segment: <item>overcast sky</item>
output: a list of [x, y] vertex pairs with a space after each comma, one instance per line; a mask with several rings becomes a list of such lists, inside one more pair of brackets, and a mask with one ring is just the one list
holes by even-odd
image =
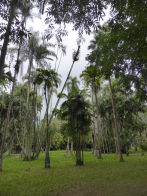
[[[61, 75], [62, 79], [63, 83], [65, 79], [70, 68], [72, 61], [72, 55], [74, 50], [77, 50], [77, 46], [78, 32], [72, 30], [72, 25], [67, 25], [68, 36], [64, 37], [63, 39], [63, 43], [66, 47], [66, 56], [63, 57], [59, 68], [59, 74]], [[87, 64], [85, 58], [88, 53], [88, 46], [93, 37], [93, 36], [92, 32], [91, 35], [82, 34], [85, 40], [85, 41], [81, 46], [80, 57], [78, 62], [76, 62], [71, 74], [73, 76], [79, 76], [84, 68]], [[45, 16], [42, 16], [42, 18], [37, 17], [39, 18], [34, 17], [34, 19], [27, 22], [27, 26], [33, 28], [33, 31], [44, 32], [47, 28], [47, 24], [44, 23]], [[105, 16], [103, 21], [100, 21], [101, 25], [102, 24], [108, 20], [110, 16], [109, 14], [109, 10], [110, 9], [106, 10], [106, 16]], [[57, 57], [60, 58], [60, 57], [61, 56]], [[53, 65], [54, 67], [54, 62]]]

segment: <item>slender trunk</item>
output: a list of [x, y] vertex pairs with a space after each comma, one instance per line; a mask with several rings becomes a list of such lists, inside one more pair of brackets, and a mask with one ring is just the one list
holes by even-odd
[[71, 141], [71, 147], [70, 145], [71, 149], [70, 150], [71, 154], [73, 154], [73, 141]]
[[10, 156], [12, 153], [13, 146], [14, 138], [14, 133], [12, 133], [10, 139], [9, 150], [8, 155]]
[[37, 140], [36, 131], [36, 102], [37, 96], [36, 87], [34, 83], [34, 96], [33, 100], [34, 104], [34, 120], [33, 118], [34, 122], [34, 143], [33, 148], [34, 146], [33, 151], [33, 158], [35, 156], [36, 148], [36, 138]]
[[126, 156], [129, 156], [129, 147], [126, 143]]
[[29, 62], [28, 75], [28, 83], [27, 96], [26, 109], [28, 114], [29, 106], [29, 97], [30, 93], [31, 79], [31, 72], [33, 64], [33, 55], [31, 50], [30, 48], [29, 57]]
[[28, 83], [27, 94], [26, 109], [26, 118], [25, 116], [26, 124], [26, 129], [24, 134], [26, 137], [24, 138], [25, 142], [24, 141], [26, 148], [26, 153], [27, 157], [24, 157], [24, 160], [31, 161], [32, 145], [32, 134], [33, 136], [32, 129], [32, 117], [30, 113], [29, 106], [30, 99], [30, 95], [31, 79], [31, 71], [33, 64], [33, 55], [31, 50], [30, 48], [29, 56], [29, 60], [28, 75]]
[[111, 144], [110, 140], [111, 136], [109, 136], [109, 134], [107, 130], [106, 131], [108, 144], [108, 148], [109, 152], [107, 153], [111, 153], [112, 152], [111, 149]]
[[95, 83], [94, 86], [94, 91], [95, 99], [96, 111], [96, 115], [95, 119], [97, 124], [96, 123], [97, 127], [97, 135], [96, 140], [97, 138], [97, 143], [96, 146], [97, 144], [96, 150], [97, 148], [97, 157], [100, 159], [102, 159], [101, 150], [101, 146], [100, 131], [100, 123], [99, 116], [98, 101], [97, 96], [98, 92], [97, 91], [97, 87]]
[[9, 13], [9, 17], [7, 26], [5, 35], [3, 45], [1, 50], [0, 63], [0, 83], [2, 79], [3, 70], [5, 62], [5, 58], [6, 58], [7, 51], [9, 40], [9, 39], [11, 32], [11, 28], [15, 15], [15, 0], [11, 0]]
[[17, 130], [16, 125], [15, 119], [14, 121], [14, 127], [16, 135], [19, 145], [21, 149], [21, 153], [22, 151], [21, 156], [21, 157], [26, 156], [25, 150], [23, 146], [20, 141]]
[[76, 145], [76, 166], [82, 166], [83, 164], [82, 158], [81, 155], [81, 143], [80, 134], [78, 130], [77, 131]]
[[49, 122], [48, 115], [49, 103], [49, 99], [47, 99], [46, 90], [46, 86], [45, 89], [45, 97], [47, 106], [46, 119], [47, 124], [46, 135], [46, 142], [45, 157], [45, 168], [50, 168], [50, 163], [49, 148]]
[[117, 148], [119, 155], [119, 159], [122, 163], [123, 159], [123, 156], [121, 150], [121, 144], [120, 137], [119, 133], [117, 120], [116, 115], [115, 105], [113, 91], [110, 77], [109, 79], [109, 82], [111, 94], [112, 108], [113, 112], [113, 116], [115, 129], [116, 138], [117, 140], [116, 139]]
[[[60, 93], [61, 94], [62, 94], [66, 86], [66, 84], [69, 78], [74, 65], [77, 60], [75, 59], [77, 58], [79, 54], [80, 46], [79, 46], [75, 55], [75, 57], [71, 66], [68, 74], [64, 84]], [[49, 127], [50, 125], [50, 124], [54, 115], [54, 111], [56, 110], [58, 105], [61, 98], [60, 95], [56, 103], [52, 113], [49, 120]]]
[[[95, 122], [96, 124], [95, 120], [96, 122], [95, 117], [92, 117], [92, 134], [93, 144], [93, 148], [92, 152], [96, 157], [96, 129]], [[94, 93], [93, 86], [91, 91], [92, 93], [92, 104], [95, 104], [94, 97]]]
[[69, 156], [69, 138], [68, 136], [67, 141], [66, 153], [65, 157], [68, 158]]

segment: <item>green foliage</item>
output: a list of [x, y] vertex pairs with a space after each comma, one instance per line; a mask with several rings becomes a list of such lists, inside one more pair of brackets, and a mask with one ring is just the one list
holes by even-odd
[[98, 67], [99, 66], [91, 65], [87, 67], [86, 68], [82, 73], [80, 76], [80, 77], [84, 78], [85, 83], [86, 81], [87, 87], [90, 83], [91, 86], [95, 85], [99, 87], [100, 86], [100, 82], [101, 76], [102, 75]]
[[42, 85], [40, 84], [44, 83], [44, 87], [46, 88], [47, 87], [48, 89], [53, 86], [58, 87], [58, 85], [60, 81], [60, 80], [58, 76], [57, 72], [56, 72], [52, 69], [49, 70], [45, 69], [39, 69], [39, 68], [35, 71], [37, 71], [36, 78], [35, 76], [34, 84]]
[[147, 151], [147, 142], [145, 143], [140, 144], [140, 148], [145, 151]]
[[75, 1], [67, 0], [58, 0], [54, 1], [53, 0], [49, 1], [46, 1], [46, 4], [48, 4], [46, 22], [50, 24], [53, 20], [56, 24], [67, 23], [73, 23], [74, 29], [76, 30], [80, 30], [78, 31], [83, 32], [84, 29], [87, 33], [90, 33], [92, 27], [96, 28], [97, 25], [99, 21], [103, 14], [104, 9], [106, 6], [107, 1], [103, 0], [104, 1], [100, 0], [101, 1], [94, 0], [88, 1], [90, 0], [81, 1], [83, 0], [78, 1], [74, 0]]
[[91, 115], [89, 109], [89, 103], [85, 101], [85, 100], [81, 92], [80, 91], [75, 93], [75, 92], [71, 91], [67, 96], [67, 100], [62, 103], [60, 110], [61, 113], [60, 114], [61, 119], [67, 121], [66, 125], [68, 128], [69, 134], [73, 137], [75, 137], [76, 133], [76, 132], [80, 132], [81, 135], [85, 134], [90, 130], [89, 127], [91, 123]]
[[[114, 80], [112, 83], [114, 92], [115, 104], [116, 113], [118, 122], [119, 123], [120, 135], [123, 148], [123, 151], [126, 145], [130, 148], [130, 145], [134, 143], [134, 141], [138, 136], [139, 133], [145, 131], [145, 124], [141, 118], [139, 116], [140, 112], [142, 115], [146, 110], [146, 105], [138, 100], [134, 94], [131, 94], [127, 92], [123, 85], [121, 85], [119, 80]], [[111, 102], [110, 91], [107, 85], [105, 85], [101, 91], [101, 96], [99, 99], [99, 110], [101, 117], [103, 120], [104, 127], [108, 130], [110, 135], [112, 136], [107, 139], [109, 139], [114, 138], [113, 131], [113, 123], [112, 106]]]
[[[121, 78], [121, 82], [126, 88], [126, 90], [134, 89], [137, 93], [137, 97], [143, 102], [146, 98], [146, 92], [145, 88], [146, 84], [146, 60], [141, 58], [140, 53], [140, 48], [136, 46], [134, 48], [134, 44], [139, 46], [138, 39], [132, 40], [132, 37], [127, 38], [128, 34], [130, 36], [128, 32], [133, 32], [129, 27], [124, 27], [119, 22], [119, 17], [117, 22], [114, 22], [114, 18], [110, 23], [111, 24], [102, 26], [99, 30], [94, 32], [94, 39], [91, 43], [89, 47], [92, 51], [90, 53], [87, 57], [87, 60], [92, 64], [94, 64], [99, 67], [100, 75], [103, 75], [105, 79], [109, 79], [109, 77], [113, 75], [117, 78]], [[126, 23], [128, 23], [128, 19], [126, 16]], [[124, 29], [119, 28], [120, 26]], [[114, 24], [112, 26], [111, 22]]]

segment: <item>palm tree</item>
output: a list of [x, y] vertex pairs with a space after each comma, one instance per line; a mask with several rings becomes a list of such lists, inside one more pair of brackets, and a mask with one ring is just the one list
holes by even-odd
[[45, 159], [45, 168], [50, 168], [50, 164], [49, 147], [49, 122], [48, 113], [50, 101], [52, 93], [52, 89], [54, 85], [57, 88], [60, 81], [60, 80], [57, 73], [52, 69], [49, 70], [45, 69], [37, 69], [37, 73], [36, 78], [34, 82], [35, 83], [39, 85], [43, 84], [45, 100], [46, 102], [46, 122], [47, 126], [46, 131], [46, 142]]
[[[52, 60], [53, 59], [49, 57], [51, 56], [56, 57], [54, 51], [48, 49], [49, 46], [53, 46], [53, 44], [48, 43], [47, 44], [43, 38], [43, 43], [39, 44], [39, 38], [38, 33], [34, 33], [29, 39], [27, 44], [26, 42], [24, 45], [24, 49], [25, 53], [24, 59], [29, 59], [29, 63], [27, 76], [25, 78], [28, 82], [27, 81], [28, 86], [27, 90], [26, 107], [26, 115], [25, 119], [26, 123], [26, 131], [25, 129], [26, 140], [24, 137], [24, 139], [26, 142], [26, 146], [28, 150], [28, 158], [27, 156], [26, 160], [31, 160], [32, 158], [31, 159], [32, 137], [32, 130], [31, 126], [29, 126], [28, 122], [31, 117], [31, 113], [29, 111], [29, 106], [30, 100], [29, 102], [30, 96], [30, 89], [33, 83], [33, 76], [34, 78], [33, 71], [33, 67], [35, 70], [34, 61], [35, 61], [37, 65], [37, 67], [48, 67], [49, 65], [49, 64], [48, 60]], [[36, 107], [34, 103], [34, 112]], [[34, 126], [36, 120], [34, 118]], [[36, 86], [34, 90], [36, 91], [37, 94]], [[34, 134], [35, 132], [35, 125], [34, 127]], [[34, 114], [35, 116], [35, 111]]]
[[66, 126], [67, 131], [68, 129], [68, 134], [71, 136], [73, 141], [75, 145], [76, 157], [76, 165], [82, 165], [84, 164], [83, 155], [83, 137], [90, 129], [91, 120], [91, 116], [89, 110], [89, 105], [87, 101], [85, 99], [85, 93], [84, 95], [82, 90], [81, 92], [79, 89], [70, 88], [72, 89], [66, 96], [66, 101], [63, 102], [60, 109], [59, 114], [60, 118], [65, 121], [66, 121], [64, 126]]
[[94, 147], [93, 145], [94, 150], [94, 154], [100, 159], [102, 158], [101, 151], [101, 146], [100, 129], [100, 121], [99, 117], [98, 100], [97, 96], [98, 94], [98, 89], [100, 85], [100, 79], [101, 77], [97, 66], [93, 65], [91, 65], [85, 69], [81, 75], [84, 79], [88, 86], [89, 84], [91, 85], [92, 93], [92, 101], [94, 105], [95, 109], [94, 116], [93, 128], [94, 142]]

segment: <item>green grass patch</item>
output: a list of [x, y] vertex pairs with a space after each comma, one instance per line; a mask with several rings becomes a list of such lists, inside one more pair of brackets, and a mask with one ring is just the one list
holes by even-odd
[[110, 195], [117, 196], [121, 195], [130, 196], [147, 196], [147, 156], [142, 156], [139, 154], [132, 154], [128, 157], [125, 157], [125, 162], [118, 162], [118, 158], [116, 154], [103, 155], [103, 159], [101, 160], [98, 159], [91, 154], [91, 152], [85, 152], [84, 160], [85, 164], [84, 166], [76, 167], [75, 162], [74, 156], [70, 156], [67, 160], [65, 157], [65, 151], [50, 151], [51, 161], [51, 169], [44, 169], [44, 154], [41, 154], [38, 160], [29, 162], [24, 161], [16, 155], [12, 155], [11, 157], [5, 156], [3, 164], [3, 171], [0, 175], [0, 196], [48, 196], [53, 195], [64, 196], [68, 195], [83, 196], [91, 194], [91, 196], [98, 195]]

